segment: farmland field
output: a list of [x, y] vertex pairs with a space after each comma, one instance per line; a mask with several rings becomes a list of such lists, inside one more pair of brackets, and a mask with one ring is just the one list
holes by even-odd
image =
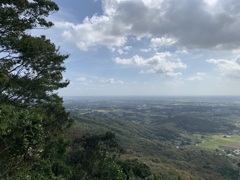
[[228, 149], [240, 149], [240, 136], [236, 135], [235, 135], [228, 137], [223, 137], [223, 135], [208, 135], [206, 139], [202, 141], [202, 143], [196, 145], [197, 147], [211, 149], [223, 149], [227, 148]]

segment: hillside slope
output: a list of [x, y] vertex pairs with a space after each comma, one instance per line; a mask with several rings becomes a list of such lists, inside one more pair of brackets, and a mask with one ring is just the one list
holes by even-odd
[[238, 171], [233, 165], [232, 161], [228, 158], [224, 156], [220, 156], [217, 152], [208, 151], [192, 146], [187, 146], [183, 148], [177, 148], [176, 145], [180, 140], [185, 141], [191, 141], [191, 134], [184, 131], [182, 129], [179, 125], [173, 121], [169, 123], [165, 123], [156, 125], [142, 125], [127, 121], [111, 119], [105, 119], [81, 116], [76, 118], [76, 122], [69, 132], [80, 135], [102, 133], [109, 131], [114, 132], [120, 144], [126, 152], [121, 158], [139, 159], [149, 166], [155, 174], [159, 175], [163, 178], [179, 179], [185, 179], [189, 177], [192, 179], [233, 179], [237, 178]]

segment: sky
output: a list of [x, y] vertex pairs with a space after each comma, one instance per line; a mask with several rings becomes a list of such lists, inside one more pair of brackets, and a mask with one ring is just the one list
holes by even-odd
[[59, 96], [177, 96], [240, 95], [240, 0], [234, 0], [112, 0], [55, 0], [60, 9], [57, 13], [52, 14], [49, 18], [55, 25], [51, 28], [37, 33], [43, 33], [61, 48], [61, 53], [71, 55], [64, 64], [66, 71], [63, 78], [70, 80], [69, 86], [58, 91]]

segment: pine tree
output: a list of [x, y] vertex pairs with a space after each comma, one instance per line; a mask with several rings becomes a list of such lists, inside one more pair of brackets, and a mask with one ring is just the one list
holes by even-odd
[[63, 100], [54, 92], [60, 88], [65, 88], [69, 82], [63, 79], [62, 72], [66, 71], [63, 64], [68, 55], [62, 55], [57, 47], [48, 39], [43, 35], [39, 37], [31, 35], [31, 30], [41, 28], [50, 28], [54, 24], [45, 19], [52, 13], [58, 11], [58, 5], [50, 0], [1, 0], [0, 3], [0, 179], [9, 179], [7, 178], [17, 179], [23, 177], [39, 179], [39, 177], [52, 178], [54, 175], [53, 170], [57, 165], [65, 151], [67, 143], [63, 136], [63, 130], [68, 126], [71, 121], [63, 105]]

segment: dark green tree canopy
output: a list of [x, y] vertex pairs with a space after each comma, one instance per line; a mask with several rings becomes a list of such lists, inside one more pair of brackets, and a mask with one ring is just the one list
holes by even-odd
[[30, 35], [30, 30], [34, 28], [46, 28], [50, 27], [54, 24], [45, 19], [49, 14], [58, 10], [58, 6], [54, 2], [47, 0], [35, 0], [31, 1], [25, 0], [4, 0], [0, 2], [0, 81], [0, 103], [7, 103], [23, 105], [38, 103], [43, 101], [46, 102], [53, 93], [53, 91], [67, 86], [69, 81], [63, 80], [62, 73], [65, 69], [63, 62], [69, 55], [62, 55], [59, 53], [59, 49], [44, 36], [40, 37], [34, 37]]
[[15, 35], [20, 35], [26, 30], [38, 27], [49, 27], [53, 25], [53, 23], [51, 22], [46, 21], [45, 17], [46, 17], [51, 13], [58, 10], [59, 9], [57, 5], [53, 2], [49, 0], [34, 0], [30, 2], [28, 1], [30, 0], [1, 0], [0, 5], [1, 3], [0, 12], [1, 16], [0, 19], [0, 29], [1, 37], [6, 37], [10, 35], [12, 36]]
[[43, 35], [39, 37], [31, 35], [31, 30], [41, 28], [45, 29], [50, 27], [54, 24], [46, 20], [47, 16], [58, 10], [58, 6], [50, 0], [0, 0], [0, 179], [52, 179], [52, 165], [64, 154], [66, 146], [64, 138], [64, 129], [72, 122], [63, 106], [63, 101], [54, 91], [67, 86], [69, 82], [63, 79], [62, 73], [66, 70], [63, 64], [68, 55], [62, 55], [59, 50], [52, 42]]

